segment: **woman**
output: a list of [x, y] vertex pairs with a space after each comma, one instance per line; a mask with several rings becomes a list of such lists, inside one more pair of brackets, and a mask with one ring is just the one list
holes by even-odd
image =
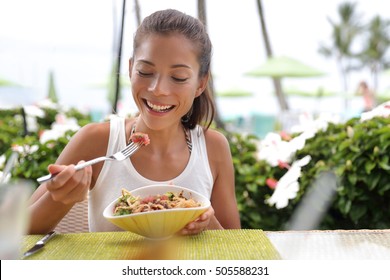
[[372, 110], [375, 106], [375, 95], [373, 91], [369, 88], [367, 83], [365, 81], [361, 81], [359, 84], [357, 91], [357, 94], [363, 96], [364, 107], [363, 112], [367, 112]]
[[[133, 56], [128, 63], [133, 97], [139, 109], [139, 116], [134, 119], [113, 118], [110, 122], [86, 125], [76, 134], [65, 148], [54, 165], [48, 167], [50, 173], [59, 173], [55, 178], [41, 185], [31, 198], [31, 233], [43, 233], [53, 229], [72, 207], [75, 203], [85, 200], [88, 194], [89, 204], [89, 221], [90, 231], [113, 231], [118, 229], [102, 217], [103, 209], [120, 194], [121, 187], [130, 190], [146, 185], [171, 182], [197, 191], [210, 198], [212, 207], [195, 221], [190, 223], [182, 230], [182, 234], [196, 234], [206, 229], [240, 228], [240, 222], [235, 198], [233, 166], [228, 142], [222, 134], [209, 128], [214, 114], [213, 103], [207, 86], [210, 73], [211, 43], [204, 27], [200, 21], [175, 10], [165, 10], [154, 13], [145, 19], [135, 34], [133, 48]], [[105, 162], [91, 166], [76, 172], [73, 164], [100, 156], [113, 154], [126, 146], [130, 137], [135, 132], [147, 133], [150, 139], [150, 144], [141, 148], [128, 160], [120, 162]]]

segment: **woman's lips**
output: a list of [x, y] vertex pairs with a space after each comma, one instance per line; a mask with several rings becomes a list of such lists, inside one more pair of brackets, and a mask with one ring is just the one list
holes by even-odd
[[144, 102], [148, 109], [154, 112], [160, 113], [164, 113], [169, 111], [173, 109], [176, 106], [172, 105], [167, 105], [152, 103], [151, 101], [145, 100], [144, 101]]

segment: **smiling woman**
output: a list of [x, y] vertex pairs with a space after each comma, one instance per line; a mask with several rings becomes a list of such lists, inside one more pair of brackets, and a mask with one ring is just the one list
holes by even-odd
[[[196, 234], [206, 229], [240, 228], [240, 223], [235, 196], [233, 164], [227, 139], [221, 133], [209, 128], [214, 116], [214, 106], [207, 85], [210, 72], [211, 43], [203, 24], [197, 19], [175, 10], [163, 10], [154, 13], [144, 19], [134, 38], [133, 55], [129, 63], [132, 95], [140, 113], [136, 118], [129, 119], [113, 116], [109, 122], [90, 124], [80, 129], [65, 148], [55, 163], [49, 166], [49, 173], [58, 173], [54, 179], [42, 184], [33, 195], [31, 201], [32, 233], [50, 231], [76, 203], [85, 200], [88, 193], [89, 221], [90, 231], [115, 231], [120, 229], [106, 220], [102, 215], [104, 208], [115, 199], [121, 188], [125, 187], [129, 191], [148, 185], [175, 184], [199, 193], [211, 201], [211, 207], [194, 221], [187, 224], [182, 230], [181, 234]], [[76, 171], [73, 164], [107, 154], [112, 154], [124, 148], [128, 139], [141, 132], [149, 136], [150, 144], [139, 149], [129, 160], [99, 164]]]

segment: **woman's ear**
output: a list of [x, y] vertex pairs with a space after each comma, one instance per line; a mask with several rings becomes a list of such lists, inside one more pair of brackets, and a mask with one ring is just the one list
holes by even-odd
[[201, 95], [204, 91], [206, 88], [208, 84], [210, 73], [208, 73], [208, 74], [201, 78], [199, 82], [199, 86], [196, 92], [195, 97], [197, 97]]

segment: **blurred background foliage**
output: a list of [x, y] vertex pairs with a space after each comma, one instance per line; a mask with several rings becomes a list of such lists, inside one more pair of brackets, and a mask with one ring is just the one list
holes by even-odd
[[306, 155], [310, 155], [312, 159], [308, 165], [302, 168], [302, 174], [299, 180], [300, 186], [299, 192], [296, 198], [292, 200], [286, 208], [278, 209], [269, 206], [263, 202], [274, 192], [265, 183], [268, 178], [280, 178], [285, 171], [278, 167], [271, 167], [267, 162], [257, 160], [256, 137], [250, 135], [246, 136], [235, 134], [231, 135], [230, 140], [235, 169], [237, 196], [241, 216], [242, 226], [246, 228], [262, 228], [266, 230], [282, 230], [286, 228], [293, 212], [304, 194], [321, 171], [331, 170], [335, 172], [339, 178], [339, 183], [336, 194], [330, 208], [319, 227], [321, 229], [333, 229], [390, 228], [390, 218], [388, 214], [390, 195], [390, 183], [388, 179], [390, 174], [390, 164], [389, 160], [390, 148], [390, 118], [377, 117], [361, 123], [358, 118], [354, 118], [342, 124], [330, 124], [326, 130], [317, 132], [315, 136], [307, 141], [304, 147], [296, 153], [295, 158], [301, 158]]
[[[334, 171], [340, 177], [336, 195], [327, 214], [320, 225], [320, 229], [329, 229], [390, 228], [390, 217], [387, 212], [390, 199], [390, 183], [388, 179], [390, 175], [390, 118], [377, 117], [363, 122], [357, 118], [353, 118], [342, 124], [329, 124], [326, 130], [317, 132], [314, 137], [307, 140], [305, 146], [296, 153], [293, 160], [309, 155], [313, 158], [308, 165], [302, 168], [302, 174], [299, 180], [300, 187], [297, 197], [289, 202], [288, 206], [282, 209], [278, 209], [265, 203], [266, 199], [272, 195], [273, 191], [266, 183], [267, 178], [280, 178], [287, 171], [279, 166], [272, 167], [266, 161], [258, 159], [258, 148], [259, 138], [253, 135], [234, 133], [223, 130], [230, 143], [235, 171], [235, 180], [237, 201], [243, 228], [260, 228], [266, 230], [282, 230], [286, 228], [293, 212], [312, 183], [321, 171], [328, 170]], [[34, 181], [39, 177], [47, 174], [47, 166], [55, 161], [75, 131], [68, 131], [56, 140], [51, 140], [45, 143], [40, 143], [39, 136], [44, 130], [49, 129], [54, 122], [56, 113], [55, 109], [45, 110], [45, 117], [37, 118], [40, 128], [35, 132], [23, 135], [23, 119], [20, 109], [14, 110], [0, 110], [1, 121], [0, 130], [0, 154], [4, 154], [8, 158], [11, 153], [11, 147], [16, 145], [24, 148], [19, 157], [19, 163], [12, 172], [13, 177], [28, 179]], [[65, 112], [67, 116], [76, 118], [80, 126], [90, 122], [90, 118], [74, 109]], [[34, 152], [29, 152], [33, 146], [37, 148]], [[5, 166], [0, 166], [0, 170]]]

